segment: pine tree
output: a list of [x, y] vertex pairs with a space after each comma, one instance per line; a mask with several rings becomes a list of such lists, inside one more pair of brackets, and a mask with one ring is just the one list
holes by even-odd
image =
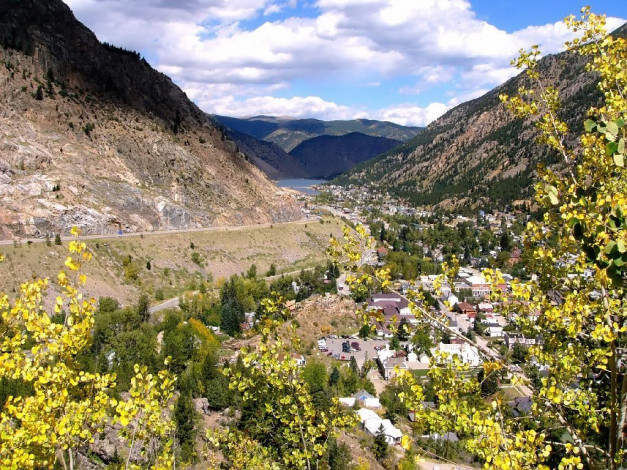
[[187, 390], [180, 394], [174, 409], [174, 420], [176, 424], [177, 434], [180, 447], [182, 460], [186, 462], [193, 460], [194, 456], [195, 439], [197, 431], [196, 426], [196, 413], [191, 395], [191, 391]]
[[376, 459], [380, 461], [383, 461], [387, 455], [389, 450], [385, 435], [385, 430], [382, 424], [381, 424], [376, 435], [373, 440], [372, 452]]
[[340, 374], [338, 368], [334, 366], [331, 373], [329, 377], [329, 386], [333, 387], [333, 386], [337, 385], [340, 379]]
[[149, 298], [146, 293], [142, 293], [139, 298], [137, 306], [137, 311], [140, 318], [142, 322], [146, 322], [150, 319]]

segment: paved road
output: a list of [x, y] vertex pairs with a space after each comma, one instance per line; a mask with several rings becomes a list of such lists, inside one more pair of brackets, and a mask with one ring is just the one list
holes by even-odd
[[152, 315], [158, 312], [166, 309], [177, 308], [179, 307], [179, 297], [175, 297], [164, 301], [161, 303], [149, 308], [149, 313]]
[[[81, 235], [81, 240], [92, 240], [96, 239], [101, 240], [126, 238], [131, 237], [147, 237], [155, 235], [161, 235], [181, 233], [223, 231], [234, 231], [253, 228], [268, 228], [271, 226], [277, 226], [297, 224], [307, 224], [319, 219], [315, 216], [309, 216], [309, 217], [296, 221], [276, 223], [269, 223], [233, 226], [213, 227], [192, 228], [186, 229], [162, 230], [145, 232], [133, 232], [123, 233], [123, 235], [113, 234]], [[12, 240], [0, 240], [0, 245], [9, 245], [14, 243], [14, 241], [30, 241], [34, 243], [41, 243], [46, 241], [45, 238], [34, 238], [25, 237]], [[75, 238], [71, 236], [62, 236], [61, 241], [70, 241]]]

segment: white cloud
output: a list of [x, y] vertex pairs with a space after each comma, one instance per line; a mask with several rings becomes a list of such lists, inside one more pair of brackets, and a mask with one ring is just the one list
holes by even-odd
[[360, 117], [367, 117], [367, 113], [349, 107], [336, 104], [315, 96], [284, 98], [279, 98], [268, 95], [254, 97], [243, 100], [237, 100], [231, 95], [225, 95], [204, 104], [212, 109], [211, 113], [240, 117], [248, 117], [260, 114], [279, 116], [289, 116], [295, 118], [301, 118], [314, 117], [325, 120], [342, 119], [352, 119]]
[[402, 125], [421, 126], [426, 126], [449, 110], [451, 106], [442, 103], [434, 102], [425, 107], [421, 107], [408, 103], [395, 106], [380, 110], [374, 113], [372, 118], [394, 122]]
[[[291, 81], [332, 80], [338, 77], [346, 82], [385, 84], [392, 77], [399, 86], [391, 87], [406, 95], [418, 95], [437, 86], [441, 88], [448, 84], [462, 96], [493, 87], [516, 73], [508, 64], [519, 50], [539, 41], [545, 53], [558, 51], [569, 34], [560, 23], [529, 27], [510, 34], [476, 18], [468, 0], [318, 0], [313, 4], [318, 14], [314, 17], [286, 17], [280, 20], [263, 22], [267, 15], [284, 14], [298, 5], [296, 0], [86, 0], [65, 0], [79, 18], [95, 31], [99, 38], [124, 47], [142, 51], [155, 59], [157, 68], [171, 76], [198, 104], [209, 112], [227, 112], [230, 106], [233, 113], [270, 114], [274, 112], [303, 116], [309, 112], [336, 116], [364, 112], [362, 108], [334, 103], [324, 99], [323, 89], [313, 97], [273, 98], [271, 90], [288, 87]], [[437, 102], [425, 107], [409, 103], [391, 106], [385, 110], [369, 112], [394, 120], [426, 124], [450, 105]], [[259, 26], [251, 30], [245, 30], [246, 21], [256, 19]], [[608, 19], [608, 25], [611, 30], [619, 25], [620, 20]]]

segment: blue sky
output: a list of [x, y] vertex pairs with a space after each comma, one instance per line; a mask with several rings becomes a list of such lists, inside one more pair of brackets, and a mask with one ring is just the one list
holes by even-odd
[[[519, 49], [539, 43], [545, 53], [558, 52], [571, 36], [561, 22], [566, 15], [579, 13], [583, 3], [566, 0], [133, 0], [65, 0], [80, 21], [94, 31], [100, 40], [140, 51], [153, 66], [169, 76], [206, 112], [241, 117], [261, 114], [302, 118], [339, 119], [367, 118], [386, 120], [408, 125], [425, 125], [459, 103], [479, 96], [515, 74], [509, 64]], [[615, 29], [627, 19], [627, 2], [623, 0], [588, 1], [594, 12], [608, 14], [608, 29]]]

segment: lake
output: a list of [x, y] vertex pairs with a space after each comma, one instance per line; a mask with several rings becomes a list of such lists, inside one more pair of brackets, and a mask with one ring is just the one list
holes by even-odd
[[283, 187], [293, 189], [306, 194], [315, 195], [319, 193], [310, 186], [322, 184], [327, 182], [326, 180], [316, 179], [304, 179], [286, 179], [278, 180], [276, 183], [278, 187]]

